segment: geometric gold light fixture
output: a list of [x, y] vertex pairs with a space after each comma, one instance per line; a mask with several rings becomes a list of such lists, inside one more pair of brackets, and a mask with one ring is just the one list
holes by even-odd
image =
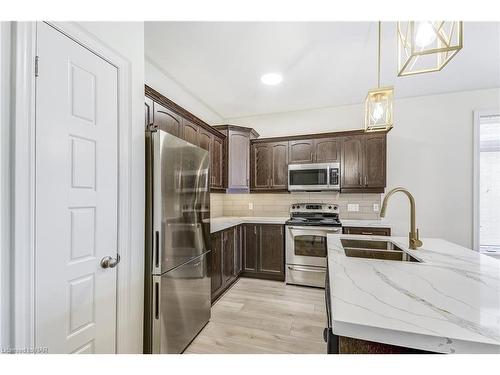
[[393, 127], [393, 97], [394, 90], [392, 86], [388, 87], [380, 87], [380, 71], [381, 49], [381, 23], [379, 20], [378, 27], [378, 60], [377, 58], [378, 66], [378, 83], [377, 88], [369, 90], [365, 102], [365, 132], [387, 131]]
[[407, 22], [398, 22], [397, 30], [398, 50], [398, 76], [405, 76], [442, 70], [448, 63], [463, 47], [463, 21], [409, 21]]

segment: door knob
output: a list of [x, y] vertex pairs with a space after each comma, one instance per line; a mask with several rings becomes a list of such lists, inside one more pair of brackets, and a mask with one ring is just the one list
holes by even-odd
[[114, 258], [110, 256], [103, 257], [100, 263], [101, 267], [105, 269], [110, 268], [114, 268], [120, 261], [120, 257], [118, 253], [116, 258]]

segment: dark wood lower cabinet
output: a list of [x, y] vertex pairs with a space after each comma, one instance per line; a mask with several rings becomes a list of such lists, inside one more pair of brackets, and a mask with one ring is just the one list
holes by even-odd
[[244, 258], [244, 264], [242, 276], [249, 277], [269, 279], [284, 281], [285, 277], [284, 268], [285, 259], [284, 248], [284, 234], [283, 225], [279, 224], [244, 224], [244, 242], [245, 246], [243, 250]]
[[213, 303], [241, 276], [285, 281], [284, 268], [285, 259], [284, 248], [284, 225], [270, 224], [243, 224], [213, 233], [211, 237], [211, 250], [208, 263], [209, 271], [211, 278], [211, 294]]
[[376, 342], [342, 336], [338, 336], [339, 354], [434, 354], [434, 353], [417, 349]]
[[211, 242], [212, 248], [209, 254], [210, 259], [208, 263], [209, 269], [209, 274], [211, 277], [211, 289], [212, 303], [226, 291], [237, 279], [241, 272], [242, 247], [239, 234], [241, 231], [241, 226], [236, 226], [211, 234]]

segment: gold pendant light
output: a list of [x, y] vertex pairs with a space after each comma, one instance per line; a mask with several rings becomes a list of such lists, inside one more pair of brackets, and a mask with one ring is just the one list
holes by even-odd
[[380, 71], [381, 49], [381, 23], [379, 20], [378, 27], [378, 84], [377, 88], [369, 90], [365, 102], [365, 132], [387, 131], [393, 127], [393, 94], [394, 90], [393, 86], [387, 87], [380, 87]]
[[463, 22], [459, 21], [421, 21], [419, 22], [409, 21], [407, 22], [398, 22], [397, 30], [398, 48], [398, 76], [404, 76], [437, 71], [441, 70], [463, 47]]

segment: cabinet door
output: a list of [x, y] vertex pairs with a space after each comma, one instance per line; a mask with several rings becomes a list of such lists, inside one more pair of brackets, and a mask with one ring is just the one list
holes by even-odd
[[214, 135], [212, 142], [211, 159], [211, 163], [212, 171], [211, 169], [212, 177], [212, 182], [211, 187], [218, 188], [223, 188], [224, 183], [223, 182], [223, 158], [224, 140]]
[[309, 139], [305, 140], [295, 140], [289, 142], [289, 164], [306, 163], [312, 163], [314, 158], [313, 153], [314, 155], [314, 139]]
[[223, 284], [222, 271], [222, 264], [223, 232], [219, 232], [212, 234], [211, 239], [212, 248], [209, 254], [209, 273], [211, 277], [211, 290], [212, 296], [221, 288]]
[[246, 224], [243, 226], [244, 232], [244, 237], [243, 262], [243, 270], [253, 272], [257, 271], [257, 251], [258, 245], [257, 224]]
[[228, 135], [228, 158], [229, 162], [228, 179], [228, 189], [249, 189], [249, 152], [250, 140], [248, 132], [229, 130]]
[[276, 190], [286, 190], [288, 185], [288, 142], [278, 142], [272, 143], [270, 145], [272, 157], [271, 172], [271, 189]]
[[154, 101], [153, 108], [153, 121], [154, 125], [163, 130], [180, 138], [182, 134], [182, 121], [181, 117], [159, 104]]
[[253, 189], [260, 190], [269, 189], [271, 185], [271, 169], [272, 155], [270, 145], [266, 143], [256, 143], [251, 146], [252, 156], [252, 179], [251, 183]]
[[350, 188], [362, 188], [363, 156], [363, 136], [351, 136], [343, 138], [342, 147], [342, 157], [341, 180], [341, 189]]
[[234, 276], [234, 259], [235, 237], [235, 227], [228, 229], [223, 232], [223, 284], [225, 285], [231, 282]]
[[332, 162], [340, 162], [341, 150], [341, 142], [340, 138], [321, 138], [315, 140], [314, 154], [315, 156], [315, 162], [321, 163]]
[[211, 151], [212, 141], [212, 133], [209, 132], [201, 128], [200, 129], [198, 135], [198, 146], [210, 152]]
[[271, 274], [284, 275], [284, 244], [283, 225], [278, 225], [267, 224], [263, 225], [259, 225], [259, 237], [258, 260], [258, 272]]
[[363, 185], [368, 188], [375, 188], [380, 187], [384, 188], [386, 185], [386, 134], [365, 134], [364, 145], [363, 178]]
[[238, 277], [242, 270], [242, 252], [243, 246], [242, 242], [244, 237], [243, 236], [243, 227], [244, 226], [240, 225], [235, 228], [235, 237], [234, 260], [234, 270], [233, 275], [234, 277]]
[[183, 129], [182, 138], [188, 142], [189, 142], [195, 145], [198, 145], [198, 137], [199, 129], [198, 125], [195, 124], [189, 121], [190, 120], [183, 119]]

